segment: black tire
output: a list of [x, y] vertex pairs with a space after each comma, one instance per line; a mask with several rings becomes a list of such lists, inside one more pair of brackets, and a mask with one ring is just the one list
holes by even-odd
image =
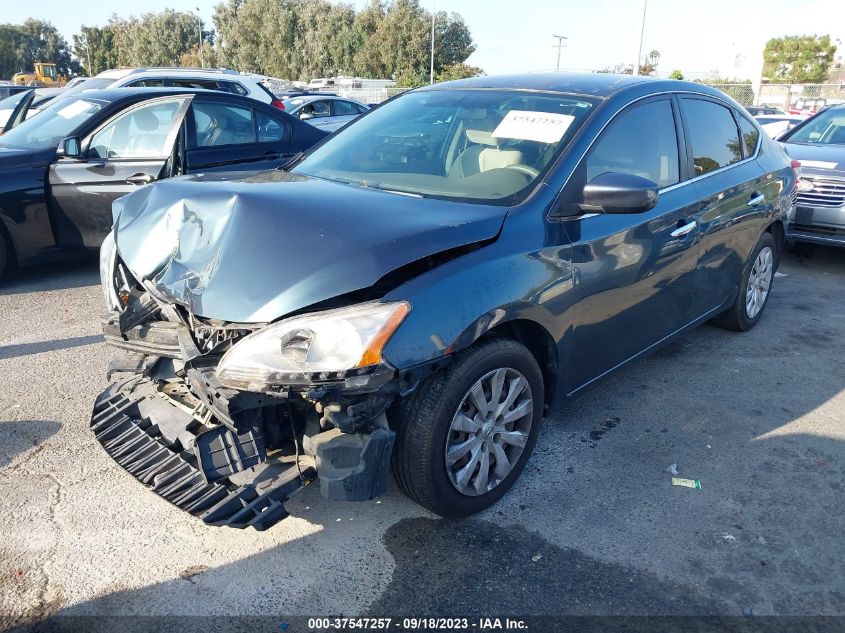
[[[527, 348], [516, 341], [505, 339], [491, 339], [455, 354], [450, 364], [442, 370], [423, 381], [415, 392], [398, 404], [397, 437], [392, 459], [392, 469], [394, 478], [403, 492], [410, 498], [433, 512], [444, 517], [460, 517], [476, 513], [492, 505], [506, 493], [523, 469], [536, 443], [543, 414], [544, 384], [541, 371], [535, 358]], [[488, 492], [476, 496], [464, 495], [452, 484], [446, 466], [446, 444], [452, 419], [471, 386], [483, 376], [498, 368], [511, 368], [521, 373], [530, 386], [533, 405], [531, 425], [524, 448], [509, 474]]]
[[[771, 293], [771, 286], [773, 282], [777, 259], [777, 246], [773, 237], [770, 233], [764, 232], [760, 238], [757, 244], [751, 253], [748, 260], [743, 268], [742, 276], [738, 294], [733, 304], [725, 311], [713, 319], [714, 324], [723, 328], [741, 332], [747, 331], [754, 327], [764, 312]], [[760, 253], [765, 248], [771, 249], [774, 259], [769, 290], [763, 300], [762, 306], [753, 317], [749, 317], [746, 306], [746, 297], [749, 281], [754, 263]]]
[[3, 230], [0, 228], [0, 278], [1, 280], [9, 267], [9, 251]]

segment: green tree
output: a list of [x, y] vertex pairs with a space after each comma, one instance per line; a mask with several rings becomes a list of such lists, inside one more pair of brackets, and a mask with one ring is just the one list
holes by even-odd
[[[432, 15], [420, 5], [419, 0], [373, 0], [358, 12], [351, 5], [323, 0], [229, 0], [216, 6], [213, 20], [217, 33], [216, 45], [220, 64], [282, 78], [306, 80], [316, 77], [343, 74], [395, 79], [403, 85], [417, 85], [428, 81]], [[435, 20], [435, 71], [464, 62], [475, 49], [469, 30], [459, 14], [439, 12]]]
[[445, 67], [437, 74], [435, 78], [437, 82], [449, 81], [480, 76], [485, 74], [481, 68], [461, 63], [456, 63]]
[[[197, 15], [167, 9], [159, 13], [149, 13], [124, 19], [115, 14], [111, 16], [108, 26], [113, 35], [113, 48], [117, 54], [117, 65], [128, 66], [169, 66], [179, 64], [182, 55], [189, 52], [198, 45], [200, 37], [200, 26]], [[202, 29], [202, 40], [212, 42], [214, 32]]]
[[0, 26], [0, 77], [7, 78], [20, 71], [32, 71], [34, 62], [38, 61], [55, 63], [59, 73], [66, 76], [73, 76], [81, 71], [80, 65], [72, 56], [67, 42], [49, 21], [30, 18], [20, 25], [4, 24]]
[[682, 74], [681, 70], [677, 69], [675, 69], [670, 73], [669, 78], [669, 79], [678, 80], [683, 80], [684, 78], [683, 74]]
[[81, 33], [73, 35], [73, 50], [75, 55], [81, 62], [88, 76], [94, 76], [101, 71], [118, 66], [118, 58], [113, 39], [113, 32], [109, 26], [101, 28], [82, 25], [80, 29]]
[[763, 75], [773, 82], [798, 83], [823, 83], [827, 77], [836, 49], [829, 36], [803, 35], [801, 36], [788, 36], [770, 39], [765, 46]]

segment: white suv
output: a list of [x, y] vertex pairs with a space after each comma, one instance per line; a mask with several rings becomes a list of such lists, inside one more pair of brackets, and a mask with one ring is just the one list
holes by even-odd
[[166, 87], [199, 88], [222, 91], [246, 96], [283, 109], [281, 102], [262, 84], [256, 79], [232, 70], [177, 67], [145, 67], [141, 68], [123, 68], [106, 70], [66, 92], [64, 96], [71, 93], [89, 89], [131, 87]]

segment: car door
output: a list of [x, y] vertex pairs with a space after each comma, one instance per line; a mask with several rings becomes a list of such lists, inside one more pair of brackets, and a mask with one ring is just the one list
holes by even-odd
[[25, 120], [31, 105], [35, 97], [35, 91], [31, 89], [21, 97], [17, 104], [12, 110], [3, 128], [4, 132], [11, 130]]
[[339, 126], [333, 119], [331, 111], [331, 100], [327, 99], [319, 99], [307, 103], [297, 112], [300, 119], [308, 122], [309, 124], [322, 130], [331, 132]]
[[[770, 215], [779, 192], [779, 181], [766, 179], [764, 170], [753, 157], [760, 142], [758, 129], [734, 108], [710, 98], [685, 96], [678, 100], [689, 142], [688, 153], [689, 177], [695, 179], [694, 185], [703, 204], [697, 221], [703, 238], [699, 269], [700, 296], [707, 302], [705, 308], [714, 309], [733, 299], [746, 261], [764, 227], [763, 218]], [[743, 122], [743, 134], [738, 128], [738, 122]]]
[[589, 213], [564, 220], [563, 225], [568, 241], [574, 285], [571, 335], [563, 337], [560, 355], [568, 359], [565, 380], [570, 391], [576, 391], [619, 365], [643, 352], [693, 321], [697, 317], [695, 276], [698, 257], [699, 233], [695, 219], [699, 207], [694, 188], [684, 181], [686, 158], [677, 104], [668, 96], [638, 102], [628, 106], [611, 120], [573, 174], [563, 191], [562, 202], [582, 200], [584, 185], [597, 176], [607, 173], [633, 174], [651, 180], [660, 187], [656, 206], [643, 212], [621, 214]]
[[78, 157], [61, 157], [50, 166], [48, 203], [58, 243], [63, 246], [98, 247], [112, 224], [111, 204], [115, 199], [132, 191], [137, 187], [171, 176], [175, 143], [192, 97], [187, 95], [151, 99], [132, 105], [111, 117], [89, 135], [82, 144], [82, 155]]
[[291, 126], [284, 116], [269, 112], [270, 108], [254, 107], [228, 101], [196, 98], [188, 117], [188, 147], [186, 153], [186, 172], [272, 169], [285, 163], [290, 158]]

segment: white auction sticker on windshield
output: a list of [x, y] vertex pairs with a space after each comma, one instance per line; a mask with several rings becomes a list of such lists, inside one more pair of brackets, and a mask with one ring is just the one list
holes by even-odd
[[57, 112], [58, 115], [66, 119], [70, 119], [86, 111], [91, 107], [91, 103], [83, 100], [77, 100], [66, 106]]
[[492, 134], [492, 137], [535, 141], [543, 143], [558, 143], [562, 137], [574, 120], [575, 116], [556, 113], [530, 111], [510, 110]]

